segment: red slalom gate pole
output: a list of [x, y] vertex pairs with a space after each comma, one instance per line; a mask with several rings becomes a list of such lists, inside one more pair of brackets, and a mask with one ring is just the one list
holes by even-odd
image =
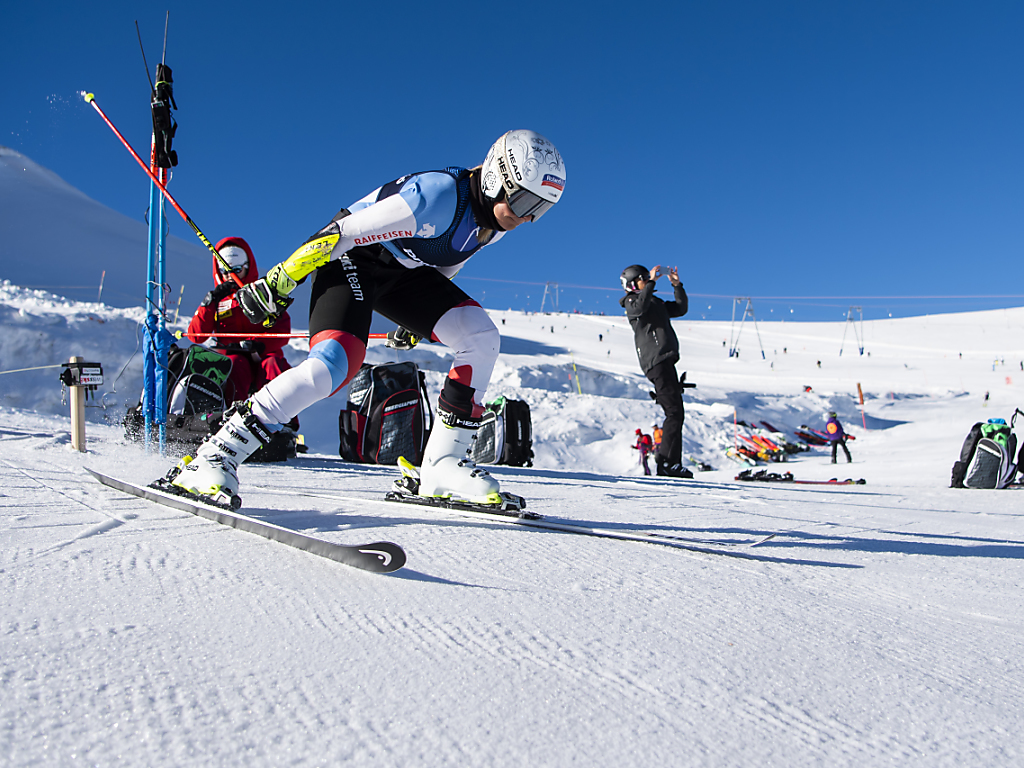
[[[165, 197], [193, 230], [204, 244], [228, 271], [230, 267], [212, 244], [168, 191], [164, 185], [135, 151], [96, 102], [94, 94], [87, 92], [84, 96], [84, 100], [93, 107], [115, 134], [153, 182], [161, 191]], [[234, 273], [228, 272], [240, 288], [243, 286], [241, 279]]]
[[[198, 335], [205, 335], [220, 339], [221, 338], [309, 338], [309, 333], [219, 333], [214, 331], [210, 333], [195, 334]], [[386, 339], [388, 334], [368, 334], [368, 339]], [[187, 335], [180, 331], [175, 334], [179, 339]]]

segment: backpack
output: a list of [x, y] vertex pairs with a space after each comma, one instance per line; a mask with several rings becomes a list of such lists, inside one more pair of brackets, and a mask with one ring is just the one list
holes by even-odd
[[[200, 346], [193, 346], [185, 349], [173, 345], [169, 350], [167, 372], [167, 408], [165, 434], [168, 443], [176, 450], [180, 448], [185, 454], [199, 445], [204, 437], [211, 432], [208, 419], [214, 416], [219, 417], [226, 407], [221, 386], [230, 374], [231, 360], [224, 355]], [[145, 421], [141, 401], [127, 410], [123, 422], [126, 440], [141, 442], [144, 438]]]
[[960, 459], [954, 463], [952, 470], [951, 487], [997, 489], [1004, 488], [1012, 482], [1024, 459], [1024, 446], [1022, 446], [1020, 455], [1015, 458], [1017, 447], [1017, 437], [1013, 432], [1016, 415], [1023, 413], [1017, 408], [1009, 426], [1003, 419], [991, 419], [985, 423], [980, 422], [973, 425], [961, 448]]
[[418, 466], [421, 462], [428, 436], [434, 420], [428, 401], [424, 374], [412, 361], [373, 365], [364, 363], [349, 385], [348, 407], [339, 414], [340, 455], [346, 460], [354, 462], [396, 465], [400, 456]]
[[524, 401], [500, 397], [486, 404], [487, 410], [481, 422], [473, 447], [472, 457], [475, 462], [481, 464], [504, 464], [512, 466], [532, 466], [533, 453], [532, 448], [532, 423], [528, 404]]
[[[168, 409], [165, 426], [165, 439], [170, 455], [194, 454], [205, 438], [220, 428], [226, 408], [221, 385], [225, 382], [230, 374], [232, 365], [230, 358], [215, 351], [195, 344], [187, 349], [171, 346], [168, 359]], [[280, 462], [295, 457], [300, 448], [296, 431], [285, 427], [273, 435], [270, 443], [251, 454], [247, 462]], [[140, 403], [128, 409], [124, 417], [125, 438], [140, 443], [144, 438], [145, 422]]]

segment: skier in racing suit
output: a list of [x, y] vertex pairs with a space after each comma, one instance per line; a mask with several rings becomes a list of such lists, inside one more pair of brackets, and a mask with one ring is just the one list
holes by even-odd
[[483, 410], [482, 401], [500, 346], [499, 332], [482, 307], [450, 280], [474, 253], [524, 223], [537, 220], [560, 199], [565, 181], [565, 167], [554, 144], [533, 131], [515, 130], [505, 134], [491, 147], [482, 166], [472, 169], [454, 167], [404, 176], [381, 187], [344, 209], [286, 260], [270, 269], [265, 277], [239, 289], [237, 299], [250, 320], [271, 327], [292, 301], [288, 295], [311, 274], [310, 353], [305, 361], [273, 380], [240, 407], [198, 451], [195, 459], [183, 459], [170, 475], [172, 486], [223, 504], [239, 505], [237, 467], [278, 429], [308, 406], [339, 391], [352, 379], [363, 361], [373, 310], [397, 323], [415, 338], [428, 338], [450, 347], [456, 353], [438, 400], [439, 419], [428, 440], [418, 479], [418, 494], [498, 506], [510, 499], [486, 470], [476, 467], [469, 456]]

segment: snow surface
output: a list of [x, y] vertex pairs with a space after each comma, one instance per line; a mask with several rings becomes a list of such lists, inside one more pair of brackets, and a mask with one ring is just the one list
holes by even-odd
[[[736, 558], [493, 525], [381, 502], [394, 468], [348, 465], [336, 459], [336, 404], [326, 401], [301, 417], [316, 452], [283, 465], [244, 465], [242, 488], [248, 514], [341, 543], [395, 540], [408, 551], [409, 566], [391, 577], [369, 574], [112, 491], [90, 480], [83, 466], [146, 482], [163, 473], [171, 461], [123, 441], [117, 421], [121, 396], [137, 390], [135, 355], [104, 408], [89, 409], [88, 453], [73, 452], [54, 370], [1, 375], [0, 754], [5, 765], [532, 765], [1010, 765], [1021, 763], [1024, 539], [1018, 492], [948, 490], [948, 473], [966, 432], [977, 419], [1010, 416], [1020, 397], [1024, 309], [865, 323], [865, 356], [841, 345], [843, 324], [760, 324], [764, 361], [755, 335], [745, 328], [739, 359], [726, 356], [727, 324], [676, 321], [693, 390], [687, 390], [686, 451], [717, 467], [686, 482], [643, 477], [630, 445], [636, 425], [647, 427], [660, 415], [637, 368], [623, 318], [491, 312], [505, 336], [491, 392], [529, 400], [536, 429], [536, 468], [495, 468], [500, 481], [546, 515], [584, 523], [625, 523], [682, 535], [745, 540], [776, 530], [780, 536]], [[104, 362], [108, 383], [132, 353], [139, 311], [80, 304], [5, 284], [0, 295], [0, 360], [23, 367], [53, 363], [76, 351]], [[831, 406], [852, 431], [854, 464], [832, 467], [821, 448], [780, 466], [801, 478], [864, 477], [863, 487], [743, 485], [721, 450], [732, 441], [733, 414], [782, 426], [819, 425]], [[413, 350], [437, 384], [446, 365], [442, 348]], [[857, 381], [866, 393], [865, 432], [856, 397]]]
[[[337, 457], [337, 400], [323, 401], [299, 417], [312, 453], [282, 465], [243, 465], [241, 476], [247, 514], [340, 543], [394, 540], [408, 552], [408, 567], [391, 576], [369, 574], [126, 495], [93, 482], [84, 466], [145, 483], [164, 473], [172, 461], [123, 440], [119, 419], [141, 390], [140, 309], [83, 303], [4, 282], [0, 297], [0, 765], [50, 765], [681, 766], [1009, 766], [1023, 763], [1024, 513], [1020, 492], [949, 490], [949, 470], [972, 423], [1024, 407], [1024, 309], [865, 322], [861, 356], [855, 328], [841, 323], [746, 325], [732, 359], [725, 348], [737, 332], [726, 323], [676, 321], [689, 381], [684, 452], [716, 467], [687, 482], [643, 477], [632, 444], [635, 430], [661, 420], [637, 366], [628, 325], [619, 317], [490, 312], [504, 336], [490, 394], [524, 398], [533, 408], [536, 467], [493, 469], [505, 489], [527, 496], [531, 508], [557, 519], [744, 542], [773, 531], [777, 538], [734, 557], [495, 525], [381, 501], [395, 469], [342, 463]], [[768, 468], [806, 479], [865, 478], [864, 487], [739, 484], [723, 450], [734, 442], [733, 420], [765, 420], [783, 429], [819, 425], [833, 408], [852, 434], [853, 464], [832, 466], [821, 448]], [[106, 381], [88, 411], [88, 452], [73, 451], [55, 367], [75, 353], [103, 363]], [[406, 356], [426, 368], [435, 393], [450, 360], [443, 346], [422, 345]], [[306, 353], [298, 340], [287, 353], [295, 363]], [[371, 345], [370, 361], [397, 354]]]

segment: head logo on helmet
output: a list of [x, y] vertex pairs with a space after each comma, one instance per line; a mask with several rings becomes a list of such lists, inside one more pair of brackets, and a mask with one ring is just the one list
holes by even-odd
[[514, 214], [521, 217], [531, 216], [535, 222], [560, 199], [565, 186], [565, 168], [560, 154], [553, 144], [541, 135], [529, 130], [514, 130], [506, 133], [491, 146], [481, 169], [481, 188], [486, 198], [496, 201], [507, 200]]

